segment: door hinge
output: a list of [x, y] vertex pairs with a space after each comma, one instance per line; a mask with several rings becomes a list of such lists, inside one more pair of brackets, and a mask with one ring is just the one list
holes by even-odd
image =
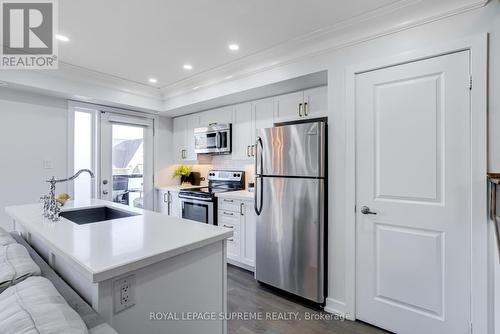
[[469, 334], [473, 334], [473, 327], [472, 323], [469, 323]]
[[473, 84], [473, 78], [471, 74], [469, 82], [469, 89], [472, 90]]

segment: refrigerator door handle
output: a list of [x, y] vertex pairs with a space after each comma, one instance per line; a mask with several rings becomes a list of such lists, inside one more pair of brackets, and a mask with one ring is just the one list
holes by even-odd
[[[261, 175], [263, 170], [263, 162], [262, 157], [263, 145], [261, 137], [257, 137], [255, 145], [255, 175]], [[259, 157], [258, 150], [259, 144], [262, 149], [260, 155]], [[258, 160], [260, 160], [260, 172], [258, 169]]]
[[[254, 204], [254, 208], [255, 212], [259, 217], [262, 212], [263, 202], [263, 181], [262, 176], [256, 176], [255, 179], [255, 189]], [[258, 183], [260, 179], [261, 183], [260, 187], [258, 187]], [[258, 197], [260, 197], [259, 201]], [[258, 202], [260, 202], [260, 206], [259, 204]]]

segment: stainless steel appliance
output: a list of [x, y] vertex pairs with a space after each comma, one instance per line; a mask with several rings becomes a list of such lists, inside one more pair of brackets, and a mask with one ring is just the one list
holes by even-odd
[[326, 122], [322, 121], [287, 125], [258, 130], [256, 143], [255, 186], [255, 210], [257, 214], [256, 239], [256, 280], [289, 292], [319, 304], [323, 304], [325, 300], [325, 251], [326, 241], [325, 237], [326, 165]]
[[179, 193], [179, 197], [181, 202], [182, 214], [182, 218], [188, 219], [212, 225], [217, 225], [217, 200], [215, 196], [216, 193], [241, 190], [244, 188], [244, 171], [216, 170], [212, 170], [207, 173], [209, 182], [208, 187], [182, 189]]
[[231, 134], [232, 124], [211, 124], [208, 126], [194, 129], [195, 145], [195, 153], [202, 154], [212, 153], [215, 154], [229, 154], [231, 151]]

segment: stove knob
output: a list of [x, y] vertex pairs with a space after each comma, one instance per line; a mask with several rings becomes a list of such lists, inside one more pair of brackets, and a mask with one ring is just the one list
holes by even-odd
[[237, 177], [237, 176], [236, 172], [234, 175], [233, 173], [233, 177]]

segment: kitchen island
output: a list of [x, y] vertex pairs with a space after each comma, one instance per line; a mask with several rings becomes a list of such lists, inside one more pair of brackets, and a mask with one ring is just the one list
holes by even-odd
[[[62, 212], [93, 208], [106, 207], [133, 214], [133, 216], [85, 224], [78, 224], [63, 217], [57, 222], [50, 221], [42, 216], [42, 206], [38, 204], [6, 207], [6, 212], [13, 220], [13, 226], [79, 294], [121, 334], [134, 333], [225, 333], [226, 325], [223, 319], [193, 317], [193, 314], [210, 312], [217, 315], [226, 311], [226, 239], [232, 236], [232, 230], [203, 224], [101, 200], [91, 200], [80, 202], [67, 202]], [[156, 315], [163, 312], [161, 318]]]

